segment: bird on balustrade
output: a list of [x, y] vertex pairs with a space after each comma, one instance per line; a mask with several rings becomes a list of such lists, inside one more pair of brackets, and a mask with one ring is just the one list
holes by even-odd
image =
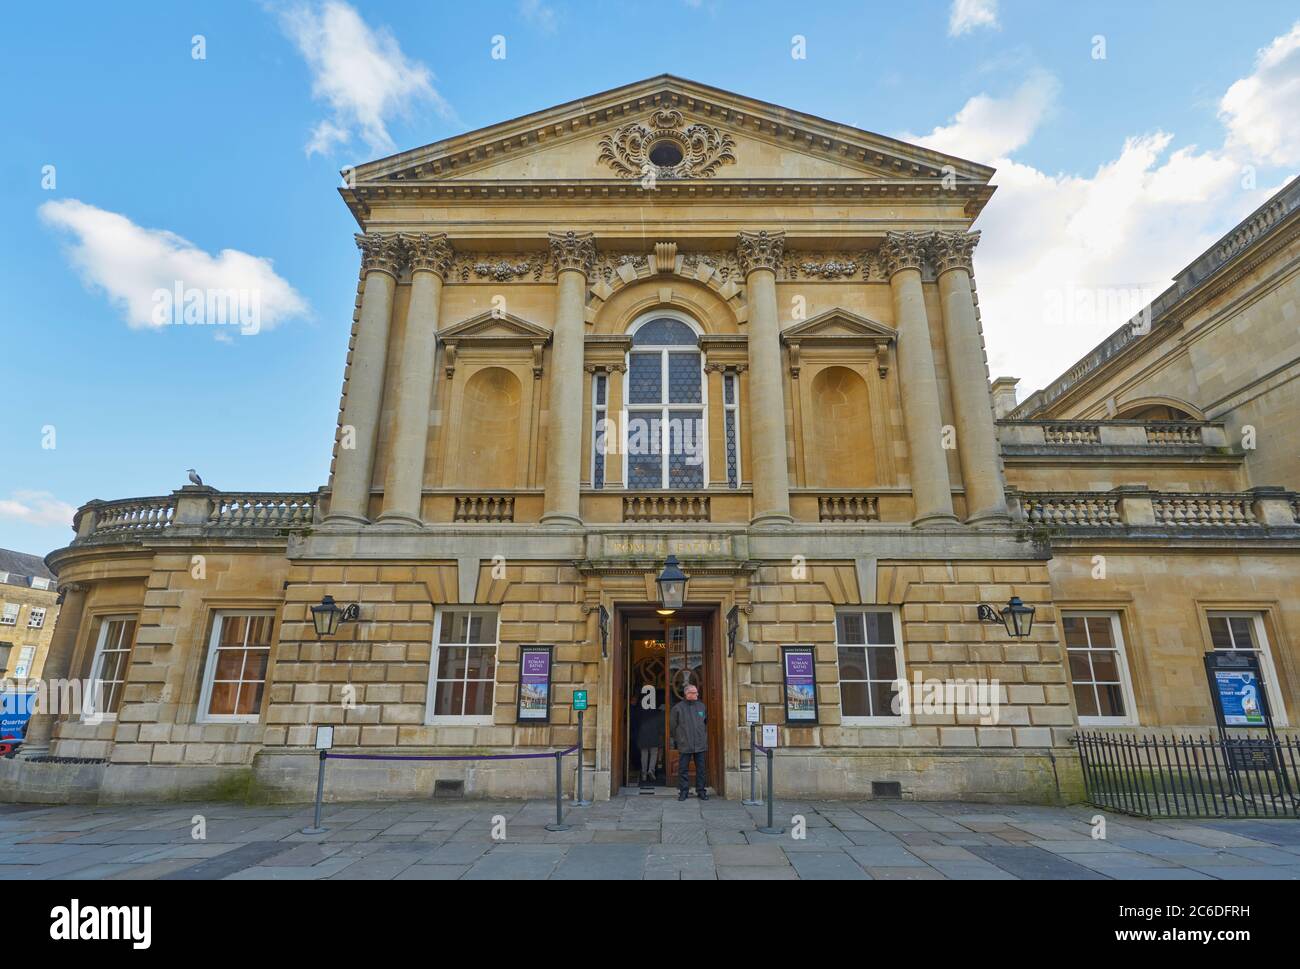
[[188, 469], [188, 480], [193, 484], [199, 486], [203, 486], [203, 482], [200, 476], [196, 472], [194, 468]]

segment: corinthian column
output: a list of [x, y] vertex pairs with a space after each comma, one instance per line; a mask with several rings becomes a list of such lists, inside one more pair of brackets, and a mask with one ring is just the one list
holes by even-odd
[[753, 525], [778, 525], [790, 523], [788, 458], [785, 425], [784, 390], [775, 280], [776, 267], [783, 254], [784, 231], [741, 231], [738, 237], [738, 257], [745, 276], [749, 315], [748, 349], [751, 383], [750, 406], [751, 459], [753, 478]]
[[588, 276], [595, 258], [595, 245], [592, 233], [549, 233], [549, 241], [557, 272], [557, 299], [552, 341], [552, 360], [549, 389], [546, 478], [546, 489], [542, 522], [551, 525], [580, 525], [579, 486], [581, 463], [585, 294]]
[[400, 237], [391, 233], [356, 234], [356, 242], [362, 253], [363, 293], [357, 336], [351, 354], [345, 404], [334, 472], [330, 508], [326, 522], [366, 523], [383, 390], [393, 298], [402, 255]]
[[942, 423], [936, 375], [920, 272], [924, 251], [924, 236], [915, 232], [888, 232], [880, 250], [889, 279], [898, 339], [897, 355], [905, 425], [910, 455], [910, 478], [915, 506], [915, 526], [955, 522], [947, 464], [942, 445]]
[[[87, 589], [84, 585], [70, 584], [62, 589], [62, 600], [42, 673], [42, 681], [47, 685], [45, 704], [49, 705], [51, 697], [71, 696], [71, 692], [59, 688], [60, 682], [68, 679], [73, 655], [83, 615]], [[56, 718], [56, 712], [42, 709], [31, 716], [28, 724], [25, 741], [21, 750], [24, 758], [48, 755]], [[70, 711], [61, 710], [57, 714], [66, 716]]]
[[1005, 499], [1005, 487], [998, 459], [998, 448], [988, 381], [987, 368], [974, 302], [971, 281], [972, 254], [979, 237], [979, 232], [935, 232], [931, 242], [931, 255], [938, 273], [948, 367], [954, 402], [958, 450], [966, 499], [967, 522], [972, 524], [1009, 520]]
[[421, 500], [430, 414], [436, 369], [434, 365], [442, 288], [453, 254], [445, 234], [407, 234], [401, 237], [412, 275], [412, 284], [401, 354], [400, 370], [396, 387], [396, 423], [386, 474], [381, 522], [400, 525], [421, 523]]

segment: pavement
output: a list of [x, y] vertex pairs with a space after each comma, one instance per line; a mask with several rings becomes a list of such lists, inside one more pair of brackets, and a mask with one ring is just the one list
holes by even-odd
[[[551, 832], [555, 802], [451, 800], [327, 804], [322, 835], [300, 833], [312, 820], [310, 806], [254, 806], [222, 803], [108, 807], [0, 805], [0, 880], [11, 879], [517, 879], [696, 879], [715, 880], [826, 879], [888, 880], [993, 879], [1300, 880], [1300, 821], [1149, 821], [1102, 813], [1086, 806], [1070, 808], [906, 801], [778, 801], [774, 810], [782, 835], [762, 834], [766, 809], [717, 798], [680, 803], [671, 797], [630, 795], [579, 808], [564, 804], [569, 831]], [[1092, 818], [1104, 817], [1105, 837], [1095, 838]]]

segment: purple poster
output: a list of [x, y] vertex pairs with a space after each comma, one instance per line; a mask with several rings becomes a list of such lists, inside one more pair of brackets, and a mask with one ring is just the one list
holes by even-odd
[[546, 721], [549, 719], [549, 699], [551, 656], [551, 647], [525, 647], [521, 652], [521, 665], [518, 710], [518, 720]]
[[817, 722], [816, 693], [814, 671], [814, 656], [811, 648], [795, 647], [786, 647], [783, 655], [787, 722]]

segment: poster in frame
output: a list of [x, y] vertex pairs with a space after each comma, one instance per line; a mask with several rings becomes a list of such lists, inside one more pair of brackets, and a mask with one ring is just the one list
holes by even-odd
[[553, 645], [532, 645], [520, 647], [520, 677], [517, 702], [517, 719], [519, 723], [550, 723], [551, 680]]
[[818, 724], [818, 701], [815, 671], [814, 649], [810, 646], [784, 646], [782, 650], [782, 665], [786, 724]]

